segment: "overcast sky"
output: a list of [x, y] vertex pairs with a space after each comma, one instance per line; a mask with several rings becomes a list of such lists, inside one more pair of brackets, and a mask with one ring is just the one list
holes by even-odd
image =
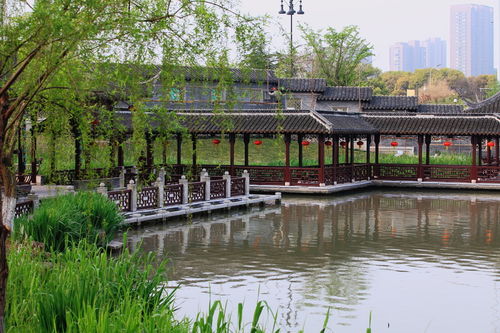
[[[294, 30], [297, 22], [304, 22], [316, 29], [322, 29], [330, 26], [339, 29], [347, 25], [358, 25], [362, 36], [374, 45], [375, 56], [374, 65], [385, 70], [389, 70], [389, 47], [396, 42], [414, 40], [423, 40], [433, 37], [440, 37], [449, 41], [449, 26], [450, 6], [454, 4], [467, 4], [472, 3], [493, 6], [495, 10], [495, 39], [500, 42], [497, 31], [498, 4], [500, 0], [481, 0], [469, 1], [447, 0], [419, 0], [415, 1], [403, 0], [303, 0], [304, 16], [294, 15]], [[289, 31], [289, 15], [277, 15], [280, 5], [280, 0], [241, 0], [242, 11], [256, 15], [263, 15], [267, 14], [280, 23]], [[279, 29], [272, 25], [270, 32], [274, 46], [280, 48], [280, 43], [286, 43], [278, 34]], [[495, 44], [495, 51], [499, 46]]]

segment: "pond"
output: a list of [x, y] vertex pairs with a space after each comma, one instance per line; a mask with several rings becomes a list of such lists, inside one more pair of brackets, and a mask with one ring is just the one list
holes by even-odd
[[[141, 242], [144, 251], [154, 251], [161, 257], [170, 257], [169, 286], [181, 285], [176, 294], [177, 315], [194, 317], [199, 311], [206, 312], [210, 300], [221, 300], [236, 318], [237, 303], [244, 302], [247, 323], [251, 321], [251, 316], [257, 300], [264, 300], [277, 315], [277, 322], [282, 331], [318, 332], [330, 310], [329, 329], [334, 332], [365, 332], [372, 314], [372, 332], [500, 332], [500, 253], [499, 220], [500, 195], [493, 192], [488, 193], [427, 191], [369, 191], [330, 196], [285, 196], [282, 205], [195, 218], [191, 220], [144, 226], [129, 232], [129, 246], [136, 247]], [[273, 328], [269, 318], [267, 329]]]

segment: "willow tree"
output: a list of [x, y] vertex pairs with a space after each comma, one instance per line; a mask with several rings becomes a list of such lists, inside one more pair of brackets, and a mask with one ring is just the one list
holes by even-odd
[[[129, 79], [119, 70], [114, 72], [100, 71], [96, 64], [128, 63], [133, 65], [158, 62], [168, 54], [169, 59], [177, 61], [214, 56], [222, 51], [227, 43], [222, 42], [232, 24], [239, 24], [240, 16], [230, 9], [232, 0], [105, 0], [38, 0], [34, 1], [14, 0], [2, 0], [1, 5], [0, 38], [0, 173], [2, 188], [0, 199], [2, 210], [0, 225], [0, 323], [0, 332], [4, 331], [4, 324], [8, 270], [6, 258], [6, 241], [12, 229], [16, 201], [15, 196], [15, 174], [13, 170], [13, 156], [16, 140], [16, 134], [27, 111], [35, 101], [44, 101], [40, 97], [58, 89], [72, 90], [67, 98], [75, 98], [76, 93], [85, 96], [92, 88], [92, 83], [112, 94], [130, 84]], [[65, 86], [57, 86], [62, 81], [54, 79], [59, 75], [73, 71], [81, 71], [84, 66], [86, 75], [81, 75], [78, 80], [66, 80]], [[44, 108], [44, 112], [64, 112], [67, 108]]]
[[324, 33], [320, 31], [315, 31], [306, 26], [300, 26], [307, 44], [312, 62], [312, 71], [310, 74], [315, 77], [326, 78], [328, 85], [341, 86], [358, 85], [363, 78], [367, 76], [363, 74], [364, 68], [362, 64], [368, 60], [373, 54], [373, 46], [360, 36], [359, 30], [357, 26], [348, 26], [339, 31], [329, 27]]

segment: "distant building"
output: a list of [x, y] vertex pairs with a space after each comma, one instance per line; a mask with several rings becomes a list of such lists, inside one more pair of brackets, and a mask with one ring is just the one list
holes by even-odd
[[390, 71], [403, 71], [412, 72], [417, 69], [446, 66], [446, 42], [438, 38], [434, 38], [424, 41], [414, 41], [395, 43], [390, 50]]
[[494, 65], [494, 14], [493, 8], [488, 6], [472, 4], [465, 5], [455, 5], [451, 7], [450, 30], [450, 67], [461, 71], [467, 76], [475, 76], [483, 74], [495, 74]]
[[426, 57], [425, 55], [426, 63], [425, 68], [435, 68], [440, 67], [442, 68], [447, 67], [447, 48], [446, 41], [439, 38], [432, 38], [422, 42], [422, 44], [426, 51]]
[[397, 43], [392, 46], [390, 50], [390, 71], [403, 71], [412, 72], [416, 69], [425, 67], [425, 58], [426, 54], [425, 50], [421, 45], [420, 41], [411, 41], [406, 43], [404, 42]]

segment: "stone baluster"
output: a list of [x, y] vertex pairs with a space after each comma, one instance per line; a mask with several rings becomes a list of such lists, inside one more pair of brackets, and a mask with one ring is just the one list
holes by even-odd
[[182, 194], [182, 204], [187, 204], [189, 200], [189, 190], [188, 181], [184, 175], [182, 175], [180, 181], [179, 179], [179, 184], [183, 185]]
[[161, 170], [160, 172], [160, 176], [159, 176], [154, 184], [154, 186], [158, 188], [158, 199], [157, 206], [158, 208], [162, 208], [164, 205], [164, 189], [165, 183], [164, 179], [161, 175]]
[[32, 201], [33, 203], [33, 209], [34, 209], [38, 208], [40, 203], [39, 196], [37, 194], [33, 193], [29, 193], [27, 196], [28, 200]]
[[249, 196], [250, 194], [250, 175], [247, 170], [244, 170], [242, 177], [245, 178], [245, 196]]
[[129, 184], [127, 185], [127, 189], [130, 190], [131, 190], [131, 195], [130, 210], [134, 212], [135, 211], [137, 211], [137, 198], [138, 200], [137, 186], [134, 181], [135, 180], [130, 180]]
[[209, 201], [211, 198], [210, 199], [211, 189], [210, 178], [208, 174], [204, 168], [200, 175], [200, 182], [205, 182], [205, 201]]
[[123, 166], [120, 168], [119, 181], [119, 186], [120, 188], [124, 188], [125, 186], [125, 175], [126, 171], [124, 167]]
[[101, 194], [106, 197], [108, 196], [107, 191], [108, 193], [106, 185], [103, 183], [99, 183], [101, 184], [97, 187], [96, 192]]
[[223, 176], [223, 180], [224, 178], [226, 181], [226, 198], [230, 198], [231, 196], [231, 177], [228, 171], [226, 171]]

